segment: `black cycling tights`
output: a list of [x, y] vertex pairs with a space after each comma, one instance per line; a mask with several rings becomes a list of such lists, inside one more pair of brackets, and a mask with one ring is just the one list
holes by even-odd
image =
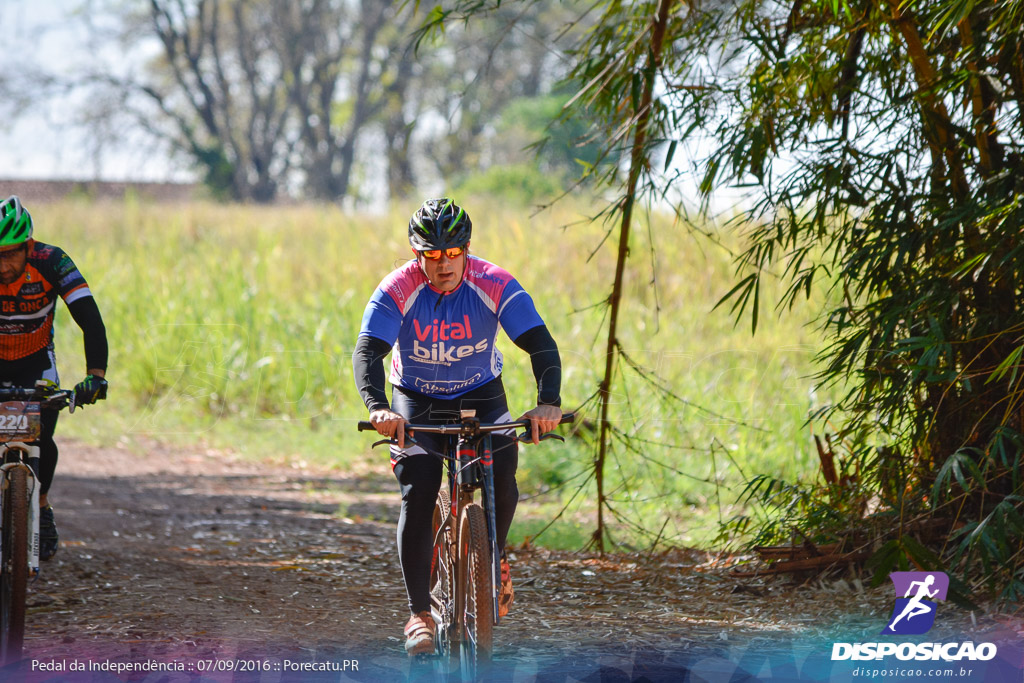
[[36, 444], [40, 449], [40, 458], [38, 476], [40, 483], [40, 495], [48, 494], [54, 476], [58, 458], [58, 449], [53, 437], [55, 432], [59, 412], [54, 410], [41, 410], [41, 417], [42, 428], [40, 438]]
[[[442, 461], [432, 455], [421, 452], [397, 457], [393, 469], [401, 488], [402, 502], [397, 534], [399, 555], [412, 614], [429, 610], [429, 578], [433, 546], [433, 510], [444, 472]], [[476, 409], [480, 422], [498, 422], [509, 417], [501, 379], [499, 378], [459, 399], [444, 400], [395, 389], [392, 408], [414, 423], [427, 424], [457, 421], [459, 409]], [[510, 435], [492, 434], [492, 441], [496, 520], [498, 536], [498, 548], [503, 548], [515, 511], [519, 495], [515, 477], [518, 459], [517, 441]], [[436, 451], [444, 452], [444, 436], [420, 433], [416, 435], [417, 441]]]

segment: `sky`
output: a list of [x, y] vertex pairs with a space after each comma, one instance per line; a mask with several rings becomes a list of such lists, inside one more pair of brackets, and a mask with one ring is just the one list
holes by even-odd
[[[32, 100], [31, 109], [12, 119], [5, 110], [0, 110], [0, 178], [103, 180], [187, 180], [187, 174], [172, 165], [164, 155], [154, 154], [151, 146], [114, 132], [117, 144], [105, 143], [100, 145], [74, 122], [82, 109], [84, 93], [47, 100]], [[103, 3], [92, 0], [0, 0], [0, 18], [8, 38], [0, 49], [0, 76], [8, 87], [30, 72], [33, 65], [65, 75], [85, 65], [98, 63], [117, 64], [120, 56], [116, 46], [111, 44], [95, 52], [88, 49], [88, 19], [102, 19], [98, 8]]]

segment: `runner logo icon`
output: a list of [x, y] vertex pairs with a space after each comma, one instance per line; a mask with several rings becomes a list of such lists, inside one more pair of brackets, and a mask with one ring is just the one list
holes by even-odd
[[880, 633], [884, 635], [914, 635], [923, 634], [930, 630], [934, 623], [937, 605], [936, 600], [946, 600], [949, 583], [948, 576], [942, 572], [891, 572], [890, 577], [894, 585], [896, 599], [892, 614], [885, 629]]

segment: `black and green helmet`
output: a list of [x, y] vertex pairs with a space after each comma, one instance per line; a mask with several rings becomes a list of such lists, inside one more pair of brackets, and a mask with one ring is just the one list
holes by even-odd
[[33, 230], [32, 220], [29, 212], [22, 207], [20, 200], [17, 196], [10, 196], [0, 206], [0, 247], [19, 245], [31, 239]]
[[449, 198], [428, 199], [413, 215], [409, 224], [409, 241], [414, 250], [421, 251], [463, 246], [471, 240], [472, 224], [467, 213]]

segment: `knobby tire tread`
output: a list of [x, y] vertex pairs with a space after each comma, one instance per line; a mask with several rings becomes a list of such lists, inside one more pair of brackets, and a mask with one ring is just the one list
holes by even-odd
[[486, 520], [482, 507], [476, 502], [464, 508], [461, 516], [459, 531], [459, 563], [462, 589], [459, 610], [460, 620], [465, 631], [461, 648], [461, 657], [464, 678], [475, 678], [485, 671], [490, 661], [493, 647], [493, 612], [490, 570], [490, 556]]
[[449, 573], [453, 565], [452, 549], [455, 545], [452, 541], [453, 528], [450, 524], [446, 532], [438, 537], [438, 530], [451, 511], [450, 496], [446, 484], [442, 483], [435, 505], [432, 528], [435, 542], [432, 558], [431, 577], [430, 583], [432, 600], [442, 619], [442, 623], [437, 626], [436, 649], [438, 654], [458, 657], [458, 632], [454, 606], [455, 597], [452, 593], [452, 577]]

